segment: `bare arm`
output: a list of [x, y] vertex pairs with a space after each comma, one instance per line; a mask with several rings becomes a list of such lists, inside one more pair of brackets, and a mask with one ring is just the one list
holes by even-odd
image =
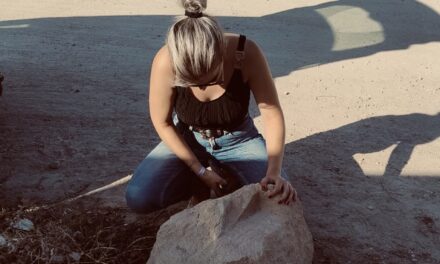
[[245, 66], [248, 70], [248, 81], [253, 94], [261, 114], [263, 120], [268, 160], [268, 166], [266, 175], [260, 182], [264, 190], [267, 190], [267, 184], [271, 183], [275, 184], [275, 188], [268, 193], [269, 198], [273, 197], [280, 193], [281, 197], [277, 199], [279, 203], [289, 204], [292, 201], [296, 201], [296, 191], [287, 180], [281, 177], [282, 162], [284, 154], [285, 128], [285, 123], [283, 113], [279, 101], [277, 93], [267, 61], [263, 54], [262, 50], [250, 39], [247, 43], [247, 52]]
[[152, 64], [150, 79], [149, 104], [150, 115], [153, 125], [162, 141], [183, 161], [190, 167], [193, 172], [197, 173], [200, 169], [202, 165], [183, 139], [176, 129], [172, 121], [173, 104], [175, 93], [172, 83], [173, 78], [173, 74], [169, 56], [165, 46], [156, 54]]
[[277, 93], [270, 71], [268, 64], [260, 48], [254, 43], [254, 42], [250, 41], [248, 43], [248, 54], [249, 54], [247, 63], [249, 71], [249, 83], [261, 114], [263, 120], [267, 152], [268, 156], [268, 170], [267, 174], [273, 174], [280, 175], [284, 151], [285, 131], [285, 125], [283, 113], [279, 102]]

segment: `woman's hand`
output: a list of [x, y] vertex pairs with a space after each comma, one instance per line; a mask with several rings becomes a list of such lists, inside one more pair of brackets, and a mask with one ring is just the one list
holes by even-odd
[[[295, 189], [290, 183], [290, 182], [278, 175], [266, 175], [260, 182], [261, 188], [262, 186], [263, 191], [267, 191], [269, 192], [267, 194], [270, 199], [278, 194], [281, 194], [281, 198], [278, 201], [279, 204], [285, 203], [283, 204], [289, 205], [291, 201], [294, 202], [297, 200], [297, 193]], [[268, 191], [269, 188], [268, 189], [268, 184], [274, 184], [274, 188], [273, 189]]]
[[218, 175], [218, 174], [211, 170], [211, 168], [207, 168], [205, 172], [200, 178], [210, 189], [214, 190], [215, 193], [218, 198], [222, 195], [222, 189], [227, 183], [227, 181]]

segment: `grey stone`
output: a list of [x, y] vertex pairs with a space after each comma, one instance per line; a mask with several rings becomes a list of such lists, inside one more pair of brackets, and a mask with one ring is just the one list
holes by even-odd
[[223, 264], [276, 263], [291, 264], [312, 263], [313, 253], [313, 240], [304, 218], [300, 201], [287, 205], [281, 205], [276, 202], [279, 196], [269, 199], [261, 189], [260, 185], [256, 183], [243, 187], [231, 194], [215, 199], [206, 200], [191, 208], [186, 209], [174, 215], [160, 227], [156, 240], [147, 264], [177, 263], [186, 264], [208, 263]]
[[50, 262], [53, 263], [64, 263], [65, 261], [65, 257], [61, 255], [54, 255], [53, 257], [52, 255]]
[[30, 231], [34, 229], [34, 226], [31, 220], [24, 218], [25, 219], [21, 219], [15, 223], [13, 225], [14, 228], [25, 231]]
[[77, 252], [73, 252], [69, 254], [69, 258], [70, 256], [74, 261], [78, 262], [81, 258], [81, 254]]
[[7, 242], [6, 238], [2, 235], [0, 233], [0, 247], [4, 247], [7, 246]]

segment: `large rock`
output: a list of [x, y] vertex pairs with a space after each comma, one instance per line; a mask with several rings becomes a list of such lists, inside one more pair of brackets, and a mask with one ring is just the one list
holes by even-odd
[[278, 205], [277, 200], [278, 196], [269, 200], [261, 189], [260, 185], [257, 183], [245, 186], [231, 194], [215, 199], [207, 200], [192, 208], [186, 209], [174, 215], [160, 227], [157, 238], [147, 264], [172, 264], [176, 263], [183, 264], [227, 264], [275, 263], [290, 264], [311, 263], [313, 256], [313, 243], [311, 234], [304, 219], [300, 200], [290, 205]]

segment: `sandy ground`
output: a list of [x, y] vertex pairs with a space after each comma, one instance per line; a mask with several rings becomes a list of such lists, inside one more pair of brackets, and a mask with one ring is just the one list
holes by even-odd
[[[440, 62], [440, 3], [434, 0], [418, 1], [406, 0], [374, 1], [265, 1], [261, 0], [215, 1], [210, 0], [208, 9], [220, 22], [227, 31], [244, 34], [258, 43], [264, 50], [272, 70], [286, 118], [287, 129], [285, 167], [303, 202], [307, 221], [315, 239], [316, 263], [440, 263]], [[10, 210], [56, 203], [96, 190], [83, 201], [95, 200], [99, 203], [84, 203], [90, 208], [125, 208], [123, 193], [127, 177], [142, 159], [159, 141], [148, 117], [147, 99], [149, 70], [152, 57], [163, 43], [166, 31], [174, 15], [183, 13], [175, 1], [143, 1], [17, 0], [0, 7], [0, 70], [5, 76], [5, 89], [0, 101], [0, 207]], [[254, 106], [251, 111], [260, 130], [263, 126]], [[102, 192], [97, 188], [112, 186]]]

